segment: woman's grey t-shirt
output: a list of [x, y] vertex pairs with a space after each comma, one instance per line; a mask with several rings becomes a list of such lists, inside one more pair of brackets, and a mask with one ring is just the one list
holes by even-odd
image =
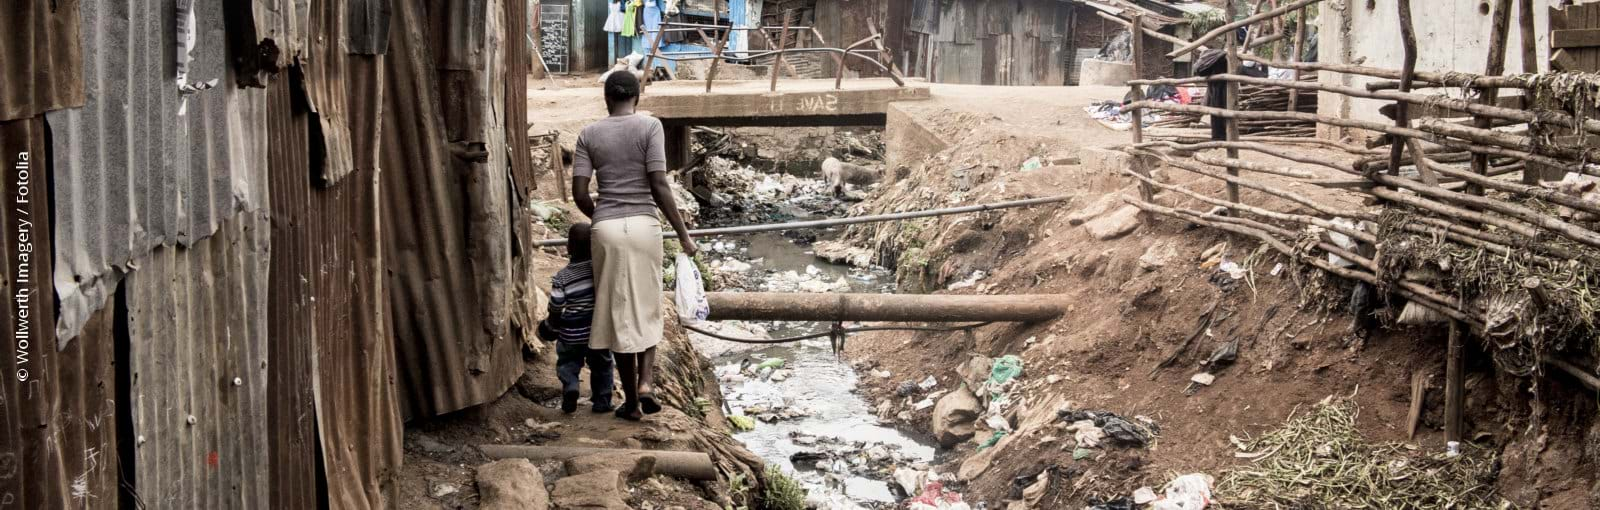
[[[596, 222], [638, 215], [655, 215], [657, 207], [650, 192], [648, 172], [666, 172], [663, 128], [659, 119], [634, 113], [633, 115], [607, 117], [585, 127], [578, 137], [574, 157], [574, 176], [593, 176], [597, 184], [599, 195], [592, 220]], [[584, 193], [588, 190], [573, 190]]]

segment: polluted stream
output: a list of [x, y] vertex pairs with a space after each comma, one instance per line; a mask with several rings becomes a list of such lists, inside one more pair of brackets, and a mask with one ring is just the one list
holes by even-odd
[[[807, 490], [809, 506], [825, 509], [892, 508], [906, 495], [892, 478], [896, 467], [925, 469], [934, 456], [934, 449], [881, 424], [871, 406], [856, 392], [859, 376], [826, 337], [772, 345], [739, 344], [692, 333], [696, 345], [711, 358], [735, 427], [745, 429], [735, 435], [747, 448], [794, 478]], [[893, 273], [878, 267], [863, 268], [829, 262], [812, 253], [813, 242], [838, 234], [826, 231], [789, 231], [737, 236], [717, 236], [699, 240], [714, 286], [726, 291], [888, 293], [894, 290]], [[721, 227], [843, 216], [846, 205], [828, 193], [820, 178], [759, 172], [719, 158], [711, 158], [709, 164], [718, 175], [715, 191], [699, 190], [702, 197], [713, 191], [720, 206], [702, 209], [702, 226]], [[711, 322], [703, 326], [722, 335], [745, 338], [782, 338], [829, 331], [831, 324], [810, 322]]]

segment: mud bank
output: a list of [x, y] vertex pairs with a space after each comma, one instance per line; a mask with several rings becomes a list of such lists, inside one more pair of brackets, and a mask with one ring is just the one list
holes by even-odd
[[[1247, 506], [1271, 501], [1272, 484], [1240, 475], [1273, 463], [1246, 459], [1266, 454], [1256, 439], [1296, 430], [1297, 419], [1329, 409], [1353, 409], [1344, 432], [1355, 452], [1340, 462], [1460, 467], [1444, 485], [1455, 500], [1387, 487], [1396, 507], [1491, 507], [1505, 500], [1517, 506], [1584, 508], [1600, 506], [1600, 452], [1595, 400], [1561, 377], [1520, 377], [1498, 372], [1488, 362], [1469, 368], [1467, 438], [1460, 457], [1449, 457], [1441, 435], [1443, 328], [1387, 328], [1348, 311], [1355, 287], [1261, 251], [1257, 243], [1168, 221], [1153, 221], [1122, 209], [1115, 195], [1135, 192], [1113, 174], [1126, 163], [1097, 148], [1126, 142], [1126, 134], [1106, 131], [1082, 118], [1080, 107], [1096, 97], [1093, 90], [1067, 89], [1051, 98], [990, 88], [981, 96], [942, 97], [936, 88], [933, 102], [897, 106], [892, 117], [917, 123], [918, 134], [885, 133], [893, 178], [850, 213], [869, 214], [1063, 194], [1077, 195], [1069, 206], [853, 227], [843, 239], [895, 269], [900, 290], [945, 293], [1061, 293], [1076, 303], [1066, 317], [1050, 323], [988, 326], [972, 334], [890, 333], [868, 335], [850, 344], [849, 353], [864, 373], [890, 374], [861, 381], [882, 417], [909, 431], [947, 437], [934, 469], [957, 474], [960, 481], [944, 485], [989, 508], [1067, 508], [1120, 504], [1164, 494], [1177, 474], [1208, 475], [1214, 501]], [[927, 392], [905, 391], [931, 375], [939, 388], [965, 388], [976, 403], [917, 408]], [[1023, 368], [1010, 387], [996, 393], [974, 374], [1011, 354]], [[1410, 438], [1406, 426], [1414, 385], [1422, 395], [1419, 432]], [[1143, 444], [1107, 440], [1123, 429], [1127, 421], [1148, 435]], [[1158, 170], [1158, 178], [1187, 185], [1188, 176]], [[1307, 501], [1332, 497], [1282, 489]], [[1315, 197], [1335, 203], [1348, 199], [1332, 193]], [[1396, 471], [1390, 478], [1422, 479]]]

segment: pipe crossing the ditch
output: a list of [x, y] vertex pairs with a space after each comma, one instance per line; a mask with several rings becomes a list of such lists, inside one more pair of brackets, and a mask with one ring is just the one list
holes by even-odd
[[849, 321], [896, 322], [1036, 322], [1055, 319], [1066, 312], [1066, 297], [1053, 295], [964, 295], [800, 293], [713, 292], [707, 294], [710, 311], [709, 320], [750, 320], [838, 322]]
[[[1062, 195], [987, 204], [866, 216], [799, 221], [795, 222], [690, 230], [692, 236], [735, 235], [801, 229], [814, 229], [857, 224], [989, 211], [994, 210], [1040, 205], [1070, 201], [1072, 196]], [[533, 245], [537, 247], [564, 246], [567, 241], [563, 238], [534, 241]], [[662, 238], [673, 238], [676, 234], [670, 230], [662, 232]]]

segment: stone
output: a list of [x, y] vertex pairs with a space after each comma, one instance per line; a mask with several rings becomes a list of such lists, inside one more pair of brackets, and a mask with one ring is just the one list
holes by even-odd
[[425, 452], [438, 454], [455, 452], [455, 448], [439, 441], [428, 435], [424, 434], [416, 434], [415, 444]]
[[963, 382], [969, 389], [973, 389], [977, 388], [985, 382], [989, 376], [993, 361], [991, 358], [981, 355], [975, 355], [965, 363], [958, 367], [957, 371]]
[[614, 453], [597, 453], [572, 458], [565, 461], [564, 466], [568, 475], [577, 475], [606, 470], [616, 471], [625, 475], [628, 481], [641, 481], [654, 475], [657, 458], [649, 455], [637, 455]]
[[476, 480], [479, 493], [479, 508], [486, 510], [544, 510], [549, 508], [550, 502], [541, 473], [528, 459], [503, 459], [479, 466], [476, 470]]
[[1107, 194], [1083, 207], [1068, 214], [1067, 219], [1068, 223], [1072, 225], [1081, 225], [1104, 214], [1109, 211], [1117, 205], [1122, 203], [1118, 195], [1114, 194]]
[[1156, 270], [1166, 265], [1178, 256], [1176, 249], [1171, 244], [1165, 243], [1158, 243], [1149, 247], [1138, 259], [1138, 264], [1140, 269], [1147, 272]]
[[940, 398], [934, 408], [932, 418], [932, 432], [936, 441], [943, 447], [949, 447], [971, 438], [975, 433], [973, 425], [981, 409], [981, 405], [976, 396], [968, 388], [960, 388]]
[[625, 501], [623, 480], [623, 474], [614, 470], [597, 470], [585, 474], [568, 476], [557, 480], [549, 502], [555, 510], [633, 510]]
[[1090, 58], [1082, 61], [1080, 68], [1080, 85], [1087, 86], [1124, 86], [1129, 81], [1137, 78], [1132, 63], [1100, 60]]
[[1102, 217], [1095, 219], [1084, 224], [1090, 235], [1099, 240], [1109, 240], [1121, 237], [1135, 230], [1140, 224], [1139, 214], [1141, 210], [1129, 204]]

